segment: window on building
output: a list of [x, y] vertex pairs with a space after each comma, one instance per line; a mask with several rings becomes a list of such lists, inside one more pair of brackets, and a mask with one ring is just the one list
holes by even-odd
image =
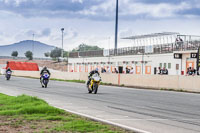
[[168, 69], [171, 69], [171, 63], [168, 63]]
[[176, 64], [176, 70], [179, 70], [179, 64]]
[[167, 63], [164, 63], [164, 67], [167, 68]]

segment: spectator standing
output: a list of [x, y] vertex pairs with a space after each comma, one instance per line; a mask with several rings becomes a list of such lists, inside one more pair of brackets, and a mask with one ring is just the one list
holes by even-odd
[[106, 73], [105, 67], [104, 69], [102, 66], [101, 71], [101, 73]]
[[119, 72], [116, 67], [114, 70], [114, 73], [119, 73]]
[[182, 38], [180, 36], [179, 38], [180, 42], [183, 42]]
[[187, 68], [186, 76], [189, 76], [190, 68]]
[[111, 71], [109, 66], [107, 66], [107, 73], [110, 73]]
[[158, 68], [158, 73], [159, 75], [162, 74], [162, 70], [159, 66]]
[[193, 77], [196, 73], [196, 70], [192, 67], [191, 72]]
[[126, 68], [126, 74], [129, 74], [130, 72], [130, 70], [127, 66]]
[[130, 74], [134, 74], [134, 70], [133, 67], [131, 67]]
[[191, 75], [193, 75], [194, 69], [193, 71], [191, 67], [189, 67], [188, 72], [189, 77]]

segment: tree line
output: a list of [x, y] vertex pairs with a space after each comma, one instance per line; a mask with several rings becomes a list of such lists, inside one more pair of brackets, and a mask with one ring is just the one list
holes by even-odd
[[[70, 51], [64, 51], [63, 49], [63, 57], [69, 57], [69, 53], [72, 52], [77, 52], [92, 51], [99, 50], [103, 50], [103, 48], [99, 48], [98, 46], [92, 46], [84, 44], [80, 44], [76, 49], [75, 47], [72, 51], [68, 52]], [[44, 53], [45, 58], [46, 57], [50, 57], [55, 60], [58, 60], [62, 53], [62, 49], [61, 48], [57, 48], [56, 46], [56, 48], [49, 52]], [[30, 60], [34, 59], [33, 58], [33, 53], [30, 51], [28, 51], [24, 53], [26, 58]], [[11, 55], [13, 58], [18, 57], [18, 51], [13, 51]]]
[[[30, 60], [34, 59], [33, 58], [33, 53], [30, 51], [28, 51], [24, 53], [27, 59], [28, 58]], [[11, 54], [12, 57], [14, 58], [18, 57], [18, 51], [13, 51]]]

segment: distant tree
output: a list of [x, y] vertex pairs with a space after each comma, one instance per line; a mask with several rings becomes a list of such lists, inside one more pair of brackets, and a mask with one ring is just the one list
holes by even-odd
[[69, 57], [69, 52], [68, 51], [64, 51], [63, 56], [65, 57]]
[[18, 56], [18, 52], [17, 51], [13, 51], [11, 55], [11, 56], [16, 57]]
[[50, 57], [53, 59], [59, 59], [60, 56], [61, 58], [61, 53], [62, 49], [58, 48], [56, 48], [52, 50], [50, 54]]
[[50, 57], [50, 52], [46, 52], [45, 54], [44, 52], [45, 57]]
[[27, 51], [25, 54], [26, 57], [30, 60], [34, 59], [33, 58], [33, 53], [31, 51]]
[[97, 46], [92, 46], [84, 44], [80, 44], [77, 48], [73, 49], [72, 52], [76, 52], [89, 51], [101, 50], [104, 48], [100, 48]]

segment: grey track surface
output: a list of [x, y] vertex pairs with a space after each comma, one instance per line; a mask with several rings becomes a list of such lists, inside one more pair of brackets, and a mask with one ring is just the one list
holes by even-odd
[[150, 90], [134, 89], [114, 87], [104, 86], [100, 86], [99, 90], [97, 95], [93, 94], [88, 94], [86, 88], [84, 84], [62, 82], [56, 81], [50, 81], [49, 88], [41, 88], [39, 80], [34, 79], [30, 79], [18, 77], [12, 77], [10, 81], [5, 81], [4, 76], [0, 76], [0, 93], [11, 95], [16, 95], [25, 94], [29, 95], [36, 96], [45, 100], [52, 105], [82, 114], [88, 115], [94, 117], [116, 123], [150, 132], [155, 133], [200, 133], [200, 94], [173, 92]]

